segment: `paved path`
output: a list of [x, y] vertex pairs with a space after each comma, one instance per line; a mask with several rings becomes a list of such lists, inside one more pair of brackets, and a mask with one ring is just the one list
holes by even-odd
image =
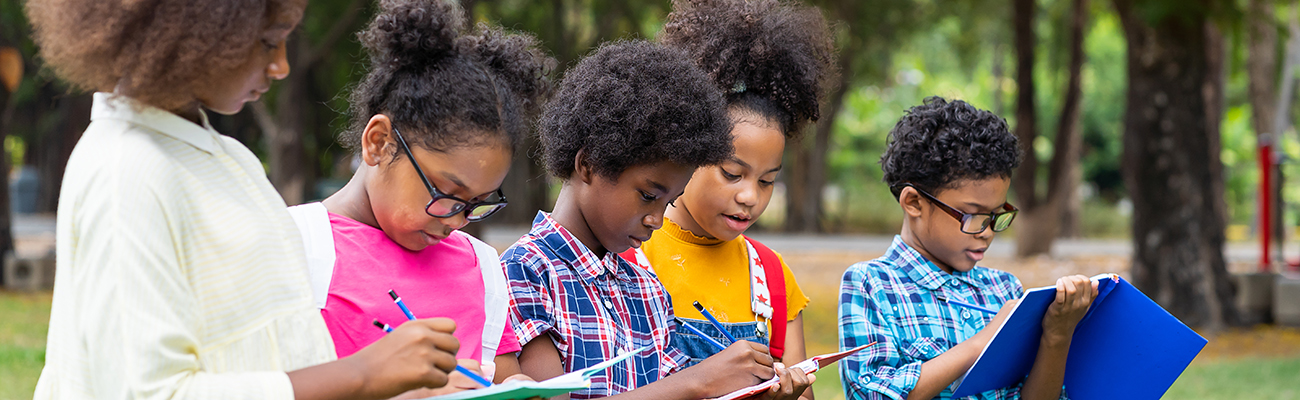
[[[892, 241], [893, 235], [825, 235], [803, 234], [758, 233], [752, 236], [780, 253], [817, 252], [833, 252], [875, 254], [883, 254]], [[1051, 256], [1065, 258], [1087, 255], [1128, 256], [1132, 254], [1132, 242], [1124, 239], [1063, 239], [1056, 242]], [[1257, 242], [1233, 242], [1226, 247], [1226, 257], [1228, 262], [1251, 262], [1258, 260], [1260, 250]], [[507, 247], [527, 231], [522, 227], [503, 227], [491, 226], [485, 232], [486, 241], [500, 248]], [[995, 241], [988, 251], [989, 257], [1010, 258], [1015, 254], [1015, 244], [1011, 237], [1002, 237]], [[1285, 247], [1284, 252], [1289, 260], [1300, 257], [1300, 242], [1293, 241]]]
[[[819, 252], [879, 254], [884, 252], [892, 240], [892, 235], [826, 235], [759, 233], [752, 236], [781, 253]], [[1129, 256], [1132, 251], [1132, 242], [1121, 239], [1066, 239], [1055, 242], [1052, 257], [1067, 258], [1086, 255]], [[37, 215], [15, 215], [13, 227], [15, 237], [20, 241], [26, 241], [35, 244], [52, 243], [55, 229], [54, 216], [47, 214]], [[499, 248], [506, 248], [527, 231], [526, 227], [518, 226], [512, 227], [488, 226], [484, 236], [487, 242]], [[1259, 245], [1255, 242], [1233, 242], [1226, 247], [1226, 257], [1229, 262], [1240, 263], [1253, 262], [1259, 258]], [[1004, 237], [994, 242], [987, 253], [991, 257], [1008, 258], [1013, 256], [1015, 248], [1014, 240]], [[1292, 241], [1285, 246], [1284, 252], [1289, 260], [1300, 257], [1300, 241]]]

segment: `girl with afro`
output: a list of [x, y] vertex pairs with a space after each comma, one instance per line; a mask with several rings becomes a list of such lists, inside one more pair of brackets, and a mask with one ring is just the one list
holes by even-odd
[[501, 254], [511, 294], [511, 322], [522, 346], [519, 360], [523, 373], [540, 380], [582, 369], [631, 351], [634, 355], [593, 378], [591, 387], [571, 393], [569, 398], [670, 399], [708, 399], [773, 378], [775, 374], [766, 346], [742, 341], [684, 371], [688, 358], [670, 345], [671, 335], [677, 327], [670, 297], [653, 273], [628, 263], [617, 254], [640, 244], [662, 225], [664, 208], [681, 194], [696, 167], [720, 163], [732, 154], [730, 127], [720, 93], [682, 51], [646, 41], [623, 41], [603, 45], [567, 72], [554, 99], [547, 104], [539, 124], [545, 165], [549, 172], [564, 182], [552, 213], [538, 212], [530, 232]]
[[285, 41], [303, 14], [305, 0], [166, 0], [148, 1], [96, 0], [30, 0], [26, 6], [43, 58], [56, 73], [78, 87], [95, 90], [92, 120], [70, 157], [57, 212], [57, 269], [45, 365], [36, 389], [35, 399], [127, 398], [150, 399], [373, 399], [390, 397], [414, 388], [443, 386], [455, 364], [454, 322], [445, 318], [403, 324], [395, 333], [337, 362], [326, 326], [312, 303], [303, 246], [284, 203], [267, 179], [261, 163], [242, 144], [213, 130], [205, 112], [235, 113], [289, 73]]
[[[796, 141], [803, 126], [819, 117], [819, 103], [828, 77], [833, 76], [833, 48], [827, 23], [818, 10], [781, 0], [677, 0], [658, 40], [689, 53], [695, 63], [708, 73], [715, 87], [724, 93], [735, 153], [718, 164], [696, 169], [683, 195], [666, 209], [663, 227], [638, 250], [624, 254], [654, 270], [671, 295], [677, 317], [723, 344], [732, 339], [768, 344], [772, 356], [790, 365], [806, 359], [801, 311], [809, 302], [780, 256], [744, 234], [767, 208], [782, 167], [783, 152], [787, 141]], [[717, 351], [703, 338], [683, 329], [673, 335], [673, 345], [697, 362]], [[814, 377], [804, 377], [802, 370], [791, 370], [794, 379], [784, 379], [772, 392], [782, 398], [813, 398], [813, 391], [807, 389]], [[720, 332], [702, 313], [707, 310], [728, 332]]]
[[[303, 234], [316, 303], [332, 337], [338, 356], [346, 357], [387, 335], [371, 323], [406, 321], [403, 310], [394, 305], [388, 290], [401, 294], [412, 315], [454, 318], [457, 324], [455, 334], [461, 344], [456, 357], [467, 367], [499, 382], [519, 371], [516, 355], [520, 345], [507, 321], [509, 296], [496, 249], [457, 229], [489, 217], [508, 204], [501, 185], [510, 167], [511, 156], [550, 85], [546, 75], [555, 62], [541, 54], [533, 37], [482, 25], [468, 30], [461, 10], [451, 2], [422, 0], [382, 0], [378, 15], [358, 37], [370, 54], [370, 71], [351, 94], [355, 125], [342, 139], [360, 155], [361, 165], [347, 185], [320, 203], [303, 204], [290, 209]], [[452, 381], [442, 392], [478, 386], [466, 376], [453, 372]], [[439, 392], [425, 391], [411, 396], [428, 397]]]

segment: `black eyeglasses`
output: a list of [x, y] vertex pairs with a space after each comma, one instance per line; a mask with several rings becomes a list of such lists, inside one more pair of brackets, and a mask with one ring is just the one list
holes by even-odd
[[1018, 212], [1017, 208], [1008, 203], [1003, 203], [1001, 212], [971, 214], [960, 211], [944, 203], [925, 191], [909, 183], [903, 183], [890, 188], [897, 199], [904, 187], [912, 187], [924, 197], [938, 205], [949, 215], [961, 222], [961, 232], [969, 234], [978, 234], [983, 232], [991, 226], [994, 232], [1001, 232], [1006, 230], [1011, 224]]
[[470, 202], [441, 192], [433, 186], [416, 162], [409, 146], [395, 126], [392, 130], [402, 148], [422, 181], [431, 195], [431, 199], [425, 208], [427, 214], [436, 218], [448, 218], [465, 211], [467, 221], [474, 222], [484, 220], [503, 208], [509, 203], [500, 188], [490, 195], [484, 201]]

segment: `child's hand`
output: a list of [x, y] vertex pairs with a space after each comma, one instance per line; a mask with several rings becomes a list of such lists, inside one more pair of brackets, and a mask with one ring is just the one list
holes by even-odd
[[765, 400], [792, 400], [799, 399], [802, 395], [816, 379], [815, 374], [806, 374], [802, 369], [796, 368], [787, 368], [782, 363], [778, 362], [775, 365], [775, 373], [780, 377], [779, 381], [779, 385], [772, 386], [761, 398]]
[[363, 383], [361, 398], [385, 398], [418, 388], [440, 388], [448, 383], [450, 373], [457, 366], [455, 356], [460, 342], [451, 334], [455, 329], [455, 323], [446, 317], [409, 321], [402, 324], [391, 333], [343, 360], [352, 365]]
[[1058, 343], [1071, 338], [1076, 326], [1087, 312], [1097, 293], [1097, 283], [1082, 275], [1075, 275], [1059, 278], [1056, 282], [1056, 299], [1049, 307], [1042, 323], [1043, 331], [1043, 339], [1053, 343]]
[[686, 375], [693, 378], [697, 387], [703, 388], [704, 398], [718, 397], [738, 389], [754, 385], [775, 377], [774, 360], [768, 353], [769, 347], [742, 339], [722, 351], [707, 358], [698, 364], [688, 369]]
[[1010, 300], [1002, 306], [992, 320], [982, 329], [970, 339], [979, 344], [978, 348], [983, 348], [995, 336], [996, 332], [1010, 315], [1015, 306], [1019, 300]]
[[[453, 370], [449, 375], [448, 381], [446, 385], [440, 388], [422, 388], [411, 390], [391, 399], [392, 400], [420, 399], [470, 390], [482, 388], [482, 386], [469, 377], [457, 371]], [[465, 367], [475, 373], [482, 374], [480, 363], [476, 361], [467, 359], [457, 360], [458, 365]]]

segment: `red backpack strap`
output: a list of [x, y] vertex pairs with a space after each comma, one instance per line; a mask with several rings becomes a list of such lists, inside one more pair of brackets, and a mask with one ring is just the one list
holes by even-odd
[[617, 255], [634, 266], [637, 266], [649, 271], [654, 272], [653, 268], [644, 254], [639, 248], [631, 248]]
[[784, 267], [779, 257], [769, 248], [755, 240], [746, 236], [746, 240], [755, 250], [758, 255], [766, 276], [769, 292], [772, 299], [773, 316], [771, 320], [771, 331], [769, 347], [772, 357], [781, 358], [784, 352], [784, 348], [787, 325], [787, 309], [788, 305], [784, 279]]

